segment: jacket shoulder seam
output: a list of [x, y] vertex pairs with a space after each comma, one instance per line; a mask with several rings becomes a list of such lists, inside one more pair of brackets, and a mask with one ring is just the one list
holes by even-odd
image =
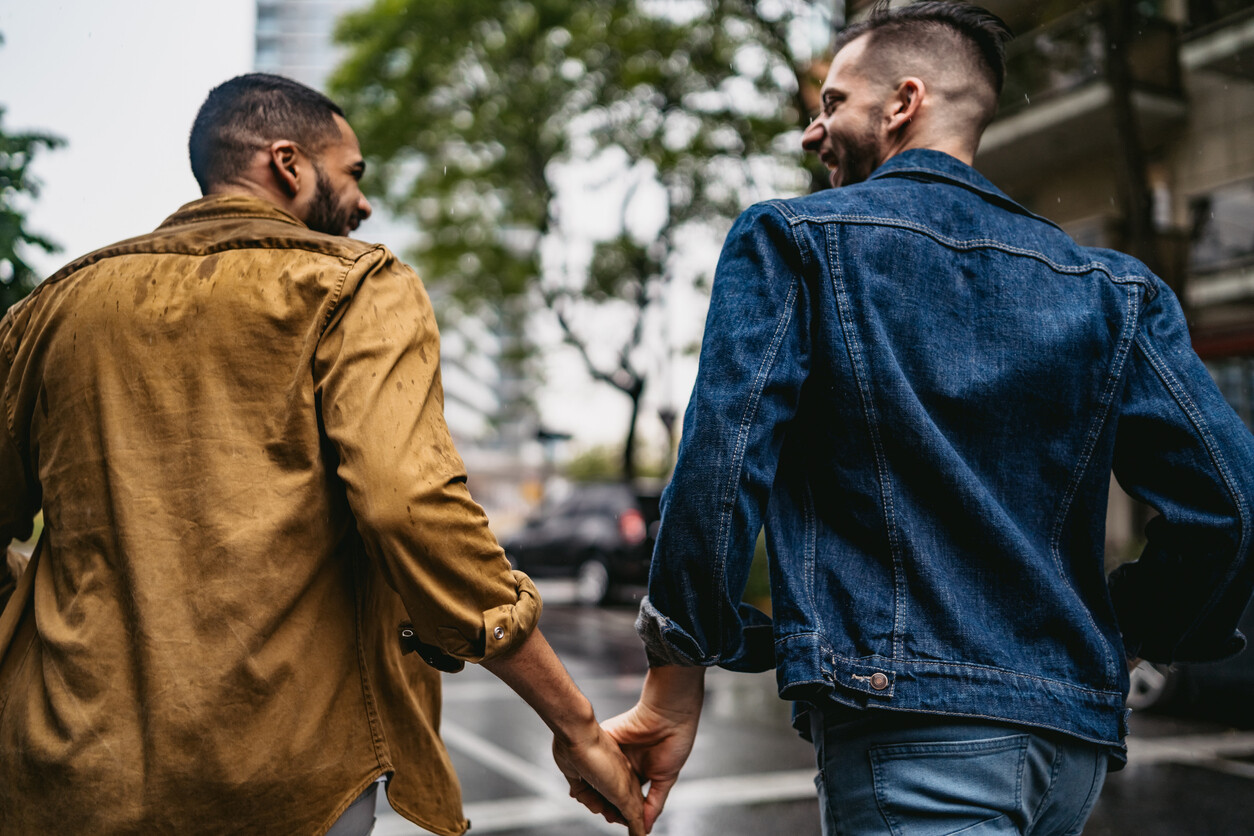
[[[155, 246], [146, 238], [132, 243], [123, 243], [90, 253], [71, 262], [43, 281], [39, 286], [54, 284], [86, 268], [113, 258], [140, 255], [168, 255], [207, 256], [235, 250], [296, 250], [314, 253], [339, 260], [355, 261], [362, 254], [337, 253], [316, 245], [313, 241], [296, 238], [263, 237], [251, 239], [234, 239], [198, 249], [186, 246]], [[368, 252], [380, 245], [372, 245]]]
[[320, 328], [320, 336], [325, 333], [325, 329], [329, 326], [335, 311], [341, 303], [343, 291], [349, 276], [365, 260], [372, 256], [378, 255], [386, 252], [386, 248], [380, 244], [376, 244], [369, 249], [361, 253], [350, 262], [340, 274], [335, 286], [326, 300], [326, 310], [321, 319]]
[[[1149, 276], [1136, 273], [1116, 273], [1104, 262], [1093, 260], [1079, 264], [1069, 265], [1060, 263], [1038, 250], [1016, 246], [994, 238], [958, 239], [938, 231], [926, 225], [905, 219], [853, 213], [815, 214], [811, 213], [799, 214], [792, 211], [790, 224], [810, 223], [824, 225], [837, 224], [887, 226], [909, 230], [929, 237], [944, 245], [957, 250], [968, 251], [980, 249], [993, 249], [1038, 260], [1060, 273], [1076, 275], [1092, 272], [1101, 272], [1114, 282], [1139, 284], [1154, 292], [1153, 284]], [[772, 204], [784, 204], [781, 200]]]

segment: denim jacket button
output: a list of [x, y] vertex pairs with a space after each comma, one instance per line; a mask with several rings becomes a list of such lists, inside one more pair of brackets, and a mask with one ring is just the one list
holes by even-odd
[[870, 683], [873, 690], [880, 691], [884, 690], [888, 687], [889, 683], [888, 677], [883, 672], [877, 672], [871, 676]]
[[504, 628], [502, 626], [498, 626], [494, 629], [493, 634], [495, 639], [500, 640], [504, 638], [505, 632]]

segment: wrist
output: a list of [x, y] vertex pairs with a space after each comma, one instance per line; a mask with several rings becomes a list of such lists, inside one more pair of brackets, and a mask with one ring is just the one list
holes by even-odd
[[567, 747], [579, 745], [600, 736], [600, 728], [592, 705], [583, 694], [579, 693], [568, 708], [561, 711], [559, 715], [548, 725], [558, 743]]
[[686, 721], [700, 715], [703, 705], [705, 667], [668, 665], [650, 668], [647, 674], [639, 703], [654, 713], [676, 722]]

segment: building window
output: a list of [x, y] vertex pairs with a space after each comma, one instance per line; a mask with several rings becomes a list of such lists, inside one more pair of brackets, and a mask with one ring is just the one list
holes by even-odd
[[1208, 361], [1207, 366], [1225, 398], [1249, 428], [1254, 431], [1254, 357], [1232, 357]]
[[278, 36], [282, 31], [281, 26], [280, 9], [275, 6], [258, 6], [255, 30], [256, 36]]
[[1192, 29], [1209, 26], [1231, 18], [1251, 14], [1251, 8], [1249, 0], [1188, 0], [1188, 29]]
[[282, 55], [278, 40], [267, 38], [258, 38], [255, 47], [255, 67], [258, 71], [271, 72], [279, 71], [282, 67]]
[[1189, 264], [1190, 271], [1196, 273], [1213, 272], [1223, 268], [1254, 263], [1254, 179], [1228, 185], [1193, 198], [1190, 205], [1192, 231]]

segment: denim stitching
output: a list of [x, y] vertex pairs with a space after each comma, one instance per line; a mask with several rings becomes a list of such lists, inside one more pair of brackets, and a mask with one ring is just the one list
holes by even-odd
[[[821, 611], [816, 602], [817, 526], [811, 485], [808, 479], [804, 485], [803, 506], [805, 529], [803, 552], [803, 565], [805, 574], [806, 590], [809, 598], [810, 612], [814, 614], [815, 625], [821, 633], [822, 627]], [[798, 226], [790, 224], [789, 229], [792, 236], [794, 245], [801, 259], [803, 268], [811, 265], [810, 248], [798, 236]], [[787, 205], [778, 205], [776, 209], [784, 209]]]
[[[794, 275], [790, 283], [781, 315], [767, 350], [753, 379], [749, 394], [741, 420], [725, 487], [715, 552], [714, 580], [717, 588], [726, 589], [726, 563], [732, 521], [749, 433], [767, 376], [774, 363], [780, 345], [787, 327], [792, 318], [792, 309], [797, 293], [797, 280]], [[719, 635], [723, 633], [723, 609], [719, 607], [717, 619]]]
[[874, 792], [876, 800], [876, 804], [882, 818], [893, 836], [899, 836], [899, 824], [886, 808], [886, 803], [881, 789], [882, 779], [882, 761], [870, 756]]
[[825, 227], [829, 262], [833, 265], [831, 280], [840, 323], [859, 393], [863, 414], [871, 441], [878, 476], [886, 530], [893, 562], [894, 584], [892, 658], [901, 658], [902, 617], [901, 606], [905, 596], [904, 577], [901, 567], [901, 558], [890, 479], [885, 455], [879, 433], [874, 400], [864, 362], [863, 354], [852, 312], [848, 292], [844, 283], [839, 249], [834, 240], [835, 234], [831, 227]]
[[[1109, 417], [1117, 384], [1123, 381], [1125, 364], [1135, 337], [1138, 314], [1138, 295], [1128, 290], [1126, 294], [1124, 318], [1114, 356], [1108, 369], [1106, 384], [1099, 398], [1079, 457], [1058, 507], [1048, 545], [1058, 573], [1058, 579], [1067, 584], [1079, 598], [1079, 592], [1071, 585], [1062, 562], [1061, 539], [1075, 498], [1083, 481], [1083, 475], [1089, 468], [1095, 448]], [[1115, 674], [1115, 664], [1108, 641], [1100, 644], [1107, 681]], [[1103, 635], [1088, 607], [1082, 611], [1094, 635]]]
[[1028, 749], [1031, 744], [1031, 739], [1026, 736], [1019, 748], [1019, 756], [1017, 770], [1017, 779], [1015, 782], [1015, 811], [1023, 809], [1023, 784], [1025, 763]]
[[[1237, 554], [1244, 553], [1248, 548], [1250, 533], [1249, 511], [1235, 485], [1230, 468], [1204, 420], [1200, 410], [1190, 397], [1163, 358], [1145, 335], [1138, 335], [1136, 343], [1177, 405], [1186, 415], [1206, 449], [1228, 492], [1234, 508], [1239, 517], [1241, 530]], [[1224, 581], [1216, 585], [1214, 592], [1194, 624], [1210, 612], [1235, 569], [1231, 564]]]
[[[867, 751], [871, 766], [876, 803], [882, 816], [893, 834], [899, 834], [900, 822], [886, 810], [887, 801], [882, 779], [882, 767], [886, 762], [908, 760], [922, 756], [939, 755], [947, 757], [995, 754], [1017, 750], [1019, 765], [1014, 794], [1016, 808], [1022, 809], [1022, 778], [1023, 764], [1030, 737], [1028, 733], [1015, 733], [1010, 735], [980, 740], [957, 740], [908, 742], [872, 745]], [[1003, 812], [975, 824], [981, 824], [1005, 817], [1007, 813]], [[962, 832], [975, 825], [971, 825], [956, 832]]]
[[1187, 415], [1205, 444], [1215, 466], [1222, 476], [1242, 524], [1242, 534], [1238, 551], [1245, 552], [1249, 534], [1249, 512], [1233, 482], [1231, 470], [1214, 439], [1199, 410], [1162, 357], [1146, 336], [1138, 335], [1136, 343], [1145, 354], [1158, 375], [1180, 407]]
[[1104, 773], [1102, 769], [1103, 757], [1098, 753], [1093, 756], [1093, 775], [1088, 795], [1085, 802], [1077, 812], [1068, 828], [1063, 836], [1072, 836], [1078, 834], [1091, 811], [1104, 778]]
[[[1089, 688], [1058, 680], [1011, 670], [990, 665], [943, 660], [901, 658], [895, 659], [875, 656], [858, 659], [832, 654], [833, 660], [869, 667], [866, 663], [867, 658], [889, 661], [906, 666], [934, 666], [939, 668], [966, 669], [994, 673], [1004, 676], [1010, 676], [1058, 686], [1082, 693], [1097, 695], [1111, 694], [1116, 692], [1107, 689]], [[794, 637], [808, 634], [792, 634], [777, 640], [777, 645]]]
[[1055, 791], [1064, 756], [1064, 748], [1054, 741], [1049, 741], [1054, 748], [1054, 756], [1052, 760], [1050, 777], [1048, 785], [1036, 807], [1032, 812], [1031, 817], [1027, 824], [1026, 836], [1030, 836], [1035, 826], [1040, 820], [1041, 815], [1048, 805]]
[[1096, 271], [1106, 274], [1111, 280], [1126, 283], [1150, 284], [1149, 277], [1138, 274], [1114, 274], [1108, 265], [1096, 260], [1077, 265], [1065, 265], [1059, 263], [1040, 251], [1011, 245], [997, 239], [988, 238], [966, 239], [955, 239], [922, 224], [904, 219], [869, 215], [835, 213], [820, 215], [793, 215], [794, 223], [839, 224], [843, 223], [861, 225], [884, 226], [911, 230], [927, 236], [948, 247], [959, 250], [994, 249], [1039, 260], [1060, 273], [1075, 275]]
[[821, 609], [817, 605], [816, 595], [817, 537], [817, 529], [811, 485], [807, 479], [804, 487], [803, 506], [805, 525], [804, 554], [803, 558], [810, 611], [814, 617], [815, 626], [819, 633], [823, 632]]

